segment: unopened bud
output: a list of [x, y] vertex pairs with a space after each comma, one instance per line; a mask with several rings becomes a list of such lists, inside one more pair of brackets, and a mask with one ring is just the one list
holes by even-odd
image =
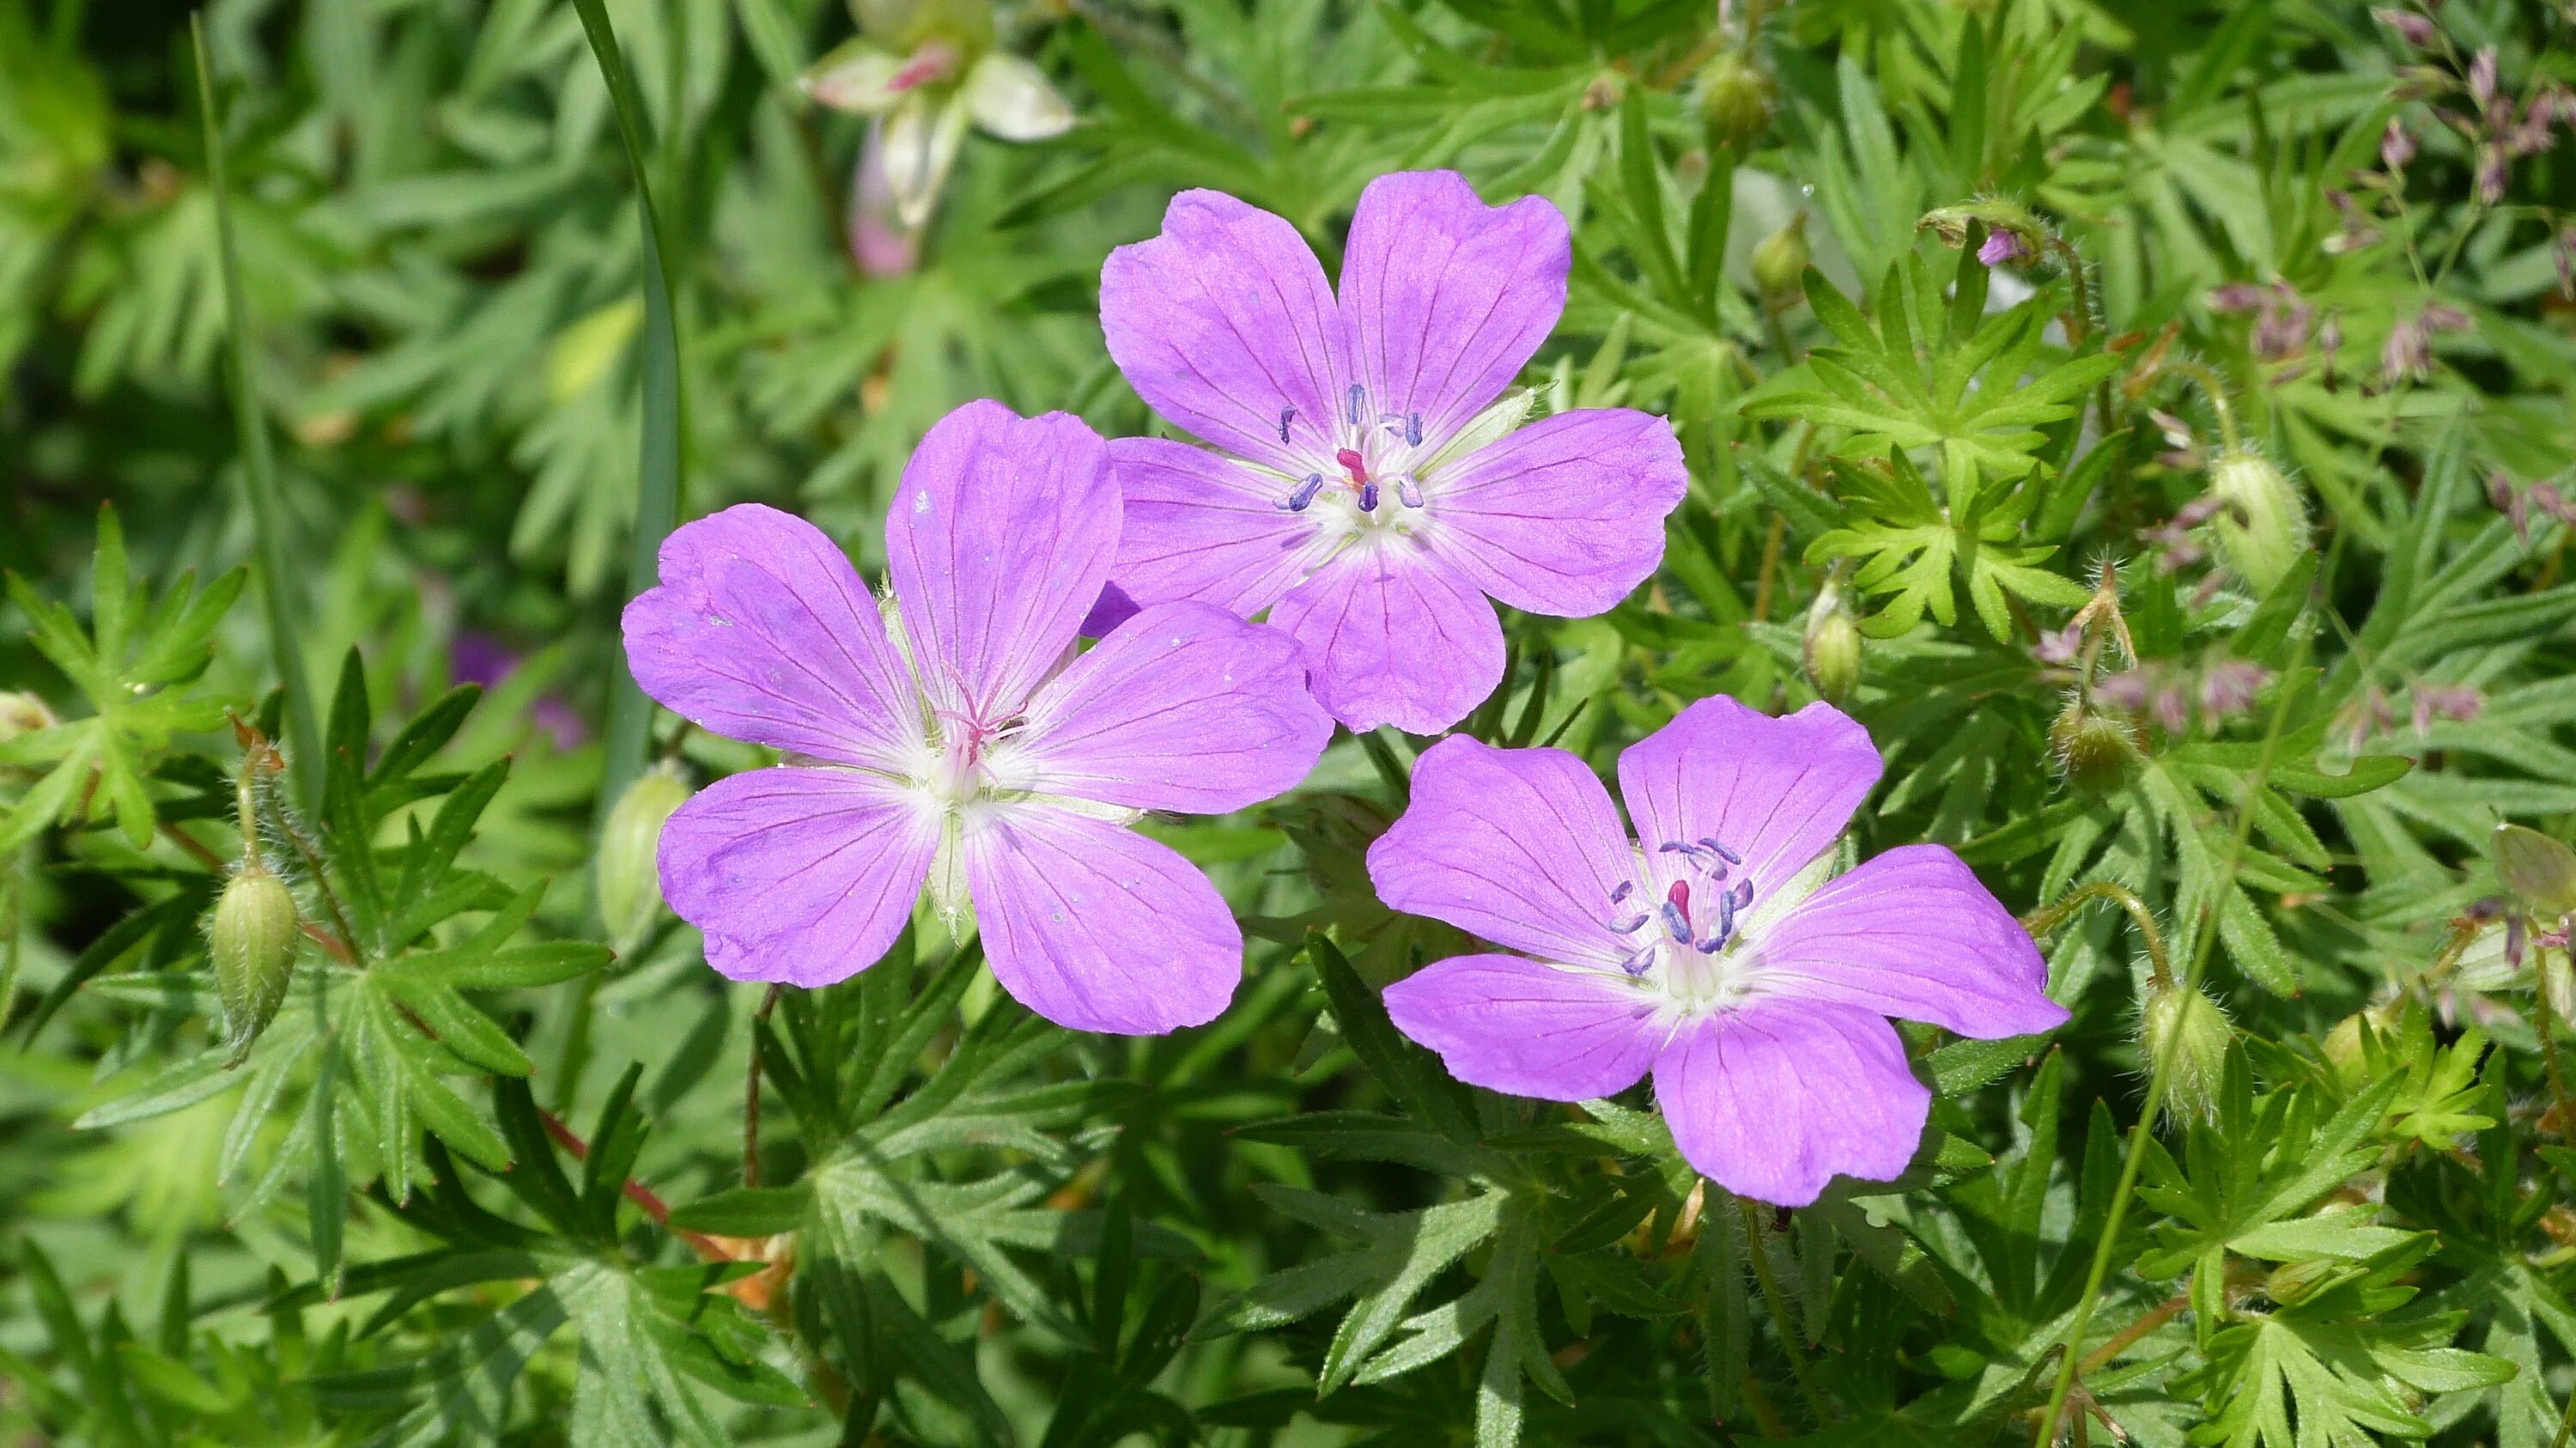
[[245, 864], [223, 887], [209, 926], [209, 942], [218, 997], [223, 1012], [227, 1041], [238, 1061], [278, 1011], [289, 984], [299, 929], [297, 909], [290, 889], [275, 875], [254, 862]]
[[691, 797], [691, 790], [673, 769], [663, 765], [645, 773], [629, 785], [607, 817], [600, 840], [596, 878], [600, 915], [613, 949], [624, 952], [643, 940], [652, 928], [663, 904], [657, 865], [658, 845], [666, 820]]
[[2233, 1029], [2224, 1011], [2201, 990], [2171, 982], [2149, 981], [2144, 997], [2141, 1021], [2142, 1039], [2150, 1069], [2162, 1065], [2167, 1083], [2163, 1106], [2165, 1120], [2213, 1119]]
[[1843, 702], [1857, 685], [1862, 674], [1862, 640], [1857, 624], [1834, 590], [1821, 595], [1809, 615], [1803, 641], [1803, 662], [1808, 679], [1823, 699], [1836, 704]]
[[2491, 837], [2491, 851], [2500, 881], [2531, 910], [2550, 922], [2576, 911], [2576, 850], [2548, 835], [2523, 826], [2500, 823]]
[[2116, 716], [2092, 710], [2081, 700], [2070, 701], [2050, 729], [2051, 751], [2068, 784], [2081, 794], [2094, 797], [2106, 796], [2120, 786], [2140, 754], [2135, 728]]
[[0, 743], [5, 743], [21, 735], [52, 727], [59, 721], [42, 699], [30, 692], [0, 692]]
[[2365, 1046], [2363, 1033], [2366, 1027], [2373, 1041], [2386, 1041], [2398, 1029], [2402, 1008], [2401, 1003], [2393, 1001], [2368, 1008], [2343, 1019], [2328, 1033], [2321, 1045], [2322, 1054], [2335, 1073], [2338, 1083], [2347, 1091], [2357, 1090], [2369, 1080], [2370, 1053]]
[[1811, 252], [1804, 234], [1808, 214], [1800, 210], [1787, 224], [1757, 245], [1751, 254], [1749, 266], [1759, 294], [1766, 303], [1776, 306], [1792, 303], [1801, 293], [1803, 277], [1811, 261]]
[[2281, 470], [2256, 450], [2240, 448], [2222, 455], [2210, 468], [2211, 495], [2223, 505], [2213, 524], [2218, 546], [2229, 567], [2258, 592], [2267, 592], [2292, 570], [2309, 546], [2309, 524], [2303, 499]]
[[1711, 148], [1726, 144], [1740, 157], [1770, 129], [1777, 88], [1769, 72], [1754, 58], [1731, 49], [1714, 57], [1700, 73], [1700, 102]]
[[2265, 1277], [2264, 1295], [2276, 1304], [2286, 1307], [2301, 1302], [2326, 1280], [2349, 1265], [2335, 1258], [2323, 1257], [2284, 1263], [2272, 1269]]

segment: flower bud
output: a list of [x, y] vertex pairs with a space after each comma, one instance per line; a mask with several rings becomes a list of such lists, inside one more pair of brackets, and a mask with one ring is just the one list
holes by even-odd
[[1770, 128], [1777, 88], [1769, 72], [1754, 58], [1731, 49], [1714, 57], [1700, 73], [1701, 108], [1712, 150], [1723, 143], [1740, 156]]
[[2335, 1073], [2338, 1082], [2347, 1091], [2357, 1090], [2367, 1082], [2369, 1059], [2364, 1046], [2362, 1032], [2366, 1022], [2373, 1038], [2385, 1041], [2394, 1034], [2400, 1023], [2403, 1003], [2391, 1001], [2356, 1013], [2339, 1022], [2321, 1042], [2322, 1054]]
[[640, 942], [654, 925], [663, 902], [658, 880], [657, 857], [659, 840], [666, 820], [691, 797], [691, 789], [667, 764], [647, 772], [630, 784], [606, 818], [600, 841], [596, 877], [600, 914], [613, 949], [624, 952]]
[[2233, 1040], [2232, 1026], [2223, 1010], [2202, 991], [2171, 982], [2150, 981], [2144, 996], [2141, 1023], [2142, 1040], [2150, 1070], [2159, 1062], [2166, 1063], [2165, 1120], [2213, 1119], [2227, 1052]]
[[30, 692], [0, 692], [0, 743], [5, 743], [21, 735], [52, 727], [59, 721], [42, 699]]
[[1804, 232], [1808, 216], [1802, 210], [1779, 230], [1756, 246], [1750, 256], [1750, 268], [1760, 296], [1766, 303], [1776, 307], [1793, 303], [1801, 293], [1804, 274], [1811, 262], [1811, 254]]
[[2491, 851], [2500, 881], [2536, 914], [2552, 921], [2576, 911], [2576, 851], [2553, 837], [2520, 825], [2499, 824], [2491, 837]]
[[209, 928], [210, 953], [228, 1041], [238, 1061], [277, 1012], [288, 988], [299, 930], [297, 907], [285, 882], [255, 862], [247, 862], [226, 884], [218, 899]]
[[2090, 709], [2081, 699], [2070, 701], [2050, 729], [2051, 751], [2069, 785], [2080, 794], [2096, 797], [2107, 795], [2121, 785], [2140, 753], [2136, 732], [2124, 719]]
[[1862, 639], [1855, 620], [1841, 602], [1838, 591], [1829, 587], [1816, 601], [1808, 616], [1802, 649], [1805, 672], [1821, 697], [1838, 705], [1854, 690], [1862, 673]]
[[2346, 1268], [2348, 1263], [2329, 1257], [2284, 1263], [2273, 1268], [2265, 1277], [2264, 1295], [2276, 1304], [2287, 1307], [2305, 1299], [2323, 1282]]
[[2303, 498], [2278, 467], [2254, 449], [2240, 448], [2224, 453], [2210, 469], [2211, 495], [2223, 505], [2212, 526], [2226, 564], [2258, 592], [2267, 592], [2293, 569], [2310, 544], [2309, 524]]

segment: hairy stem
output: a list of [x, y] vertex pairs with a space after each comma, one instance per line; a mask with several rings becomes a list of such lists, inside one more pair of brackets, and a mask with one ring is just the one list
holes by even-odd
[[1783, 1295], [1772, 1270], [1764, 1244], [1765, 1226], [1760, 1205], [1748, 1199], [1738, 1198], [1747, 1231], [1747, 1249], [1758, 1283], [1770, 1310], [1794, 1378], [1819, 1427], [1834, 1421], [1818, 1385]]
[[2120, 905], [2129, 915], [2149, 956], [2151, 978], [2158, 987], [2171, 988], [2174, 983], [2164, 939], [2149, 907], [2134, 892], [2114, 882], [2095, 880], [2071, 890], [2056, 903], [2022, 918], [2022, 925], [2035, 941], [2045, 937], [2094, 900], [2110, 900]]

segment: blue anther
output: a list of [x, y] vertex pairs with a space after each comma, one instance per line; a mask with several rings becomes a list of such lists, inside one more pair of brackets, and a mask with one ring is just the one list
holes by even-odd
[[1715, 838], [1704, 838], [1698, 842], [1716, 853], [1731, 865], [1741, 865], [1743, 861], [1740, 855]]
[[1621, 962], [1622, 969], [1632, 978], [1642, 976], [1652, 963], [1656, 952], [1656, 947], [1650, 945], [1639, 951], [1633, 953]]
[[1631, 934], [1646, 924], [1650, 918], [1647, 914], [1639, 913], [1624, 921], [1613, 921], [1610, 926], [1617, 934]]
[[1407, 414], [1404, 436], [1408, 445], [1419, 447], [1422, 442], [1421, 416], [1418, 412]]
[[1409, 473], [1400, 477], [1395, 481], [1399, 498], [1406, 507], [1420, 510], [1424, 505], [1424, 499], [1414, 479]]
[[1365, 400], [1364, 386], [1355, 382], [1349, 386], [1347, 397], [1347, 420], [1352, 426], [1357, 426], [1361, 423]]
[[1753, 882], [1748, 878], [1737, 882], [1726, 894], [1724, 898], [1737, 910], [1750, 905], [1755, 892]]
[[1280, 510], [1302, 512], [1307, 508], [1323, 485], [1324, 481], [1321, 473], [1309, 475], [1289, 498], [1277, 505]]
[[1686, 945], [1691, 942], [1691, 934], [1687, 918], [1677, 903], [1666, 901], [1661, 908], [1661, 914], [1667, 930], [1673, 940]]
[[1634, 882], [1623, 880], [1611, 891], [1610, 899], [1613, 904], [1624, 902], [1635, 890]]
[[1290, 426], [1299, 410], [1291, 406], [1282, 409], [1278, 424], [1279, 439], [1283, 445], [1290, 441]]
[[1379, 489], [1377, 483], [1371, 481], [1362, 484], [1359, 495], [1358, 506], [1361, 512], [1370, 513], [1376, 509], [1379, 499]]

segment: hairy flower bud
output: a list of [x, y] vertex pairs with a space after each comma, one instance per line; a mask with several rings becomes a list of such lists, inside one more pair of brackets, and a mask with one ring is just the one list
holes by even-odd
[[1750, 256], [1750, 269], [1760, 295], [1765, 302], [1776, 307], [1792, 303], [1801, 293], [1803, 276], [1811, 261], [1811, 252], [1804, 234], [1808, 213], [1800, 211], [1782, 228], [1756, 246]]
[[2082, 795], [2099, 797], [2119, 788], [2140, 753], [2135, 728], [2115, 716], [2089, 709], [2081, 699], [2069, 702], [2050, 729], [2051, 752], [2069, 785]]
[[596, 877], [601, 919], [613, 948], [621, 952], [631, 949], [652, 929], [663, 903], [657, 871], [658, 846], [665, 822], [692, 794], [677, 772], [663, 765], [644, 774], [625, 790], [605, 821], [600, 841]]
[[2223, 507], [2212, 523], [2220, 551], [2230, 567], [2258, 592], [2267, 592], [2292, 570], [2309, 545], [2309, 524], [2303, 498], [2278, 467], [2256, 450], [2241, 448], [2222, 455], [2210, 469], [2211, 494]]
[[2491, 837], [2491, 850], [2500, 881], [2532, 911], [2550, 922], [2576, 911], [2576, 850], [2556, 839], [2528, 827], [2500, 823]]
[[1740, 157], [1770, 129], [1777, 87], [1770, 73], [1756, 59], [1740, 51], [1727, 50], [1714, 57], [1700, 73], [1700, 104], [1711, 148], [1728, 145]]
[[275, 1015], [289, 985], [299, 927], [297, 908], [286, 883], [255, 862], [248, 862], [228, 881], [219, 897], [209, 927], [209, 942], [218, 997], [223, 1011], [227, 1039], [238, 1060]]
[[2163, 1103], [2165, 1121], [2213, 1118], [2233, 1029], [2225, 1013], [2205, 992], [2170, 981], [2159, 983], [2151, 980], [2144, 994], [2141, 1018], [2142, 1041], [2150, 1069], [2165, 1062], [2167, 1088]]
[[1828, 588], [1817, 600], [1808, 617], [1802, 650], [1805, 672], [1821, 698], [1839, 705], [1857, 685], [1862, 673], [1862, 639], [1855, 620], [1841, 602], [1838, 590]]

